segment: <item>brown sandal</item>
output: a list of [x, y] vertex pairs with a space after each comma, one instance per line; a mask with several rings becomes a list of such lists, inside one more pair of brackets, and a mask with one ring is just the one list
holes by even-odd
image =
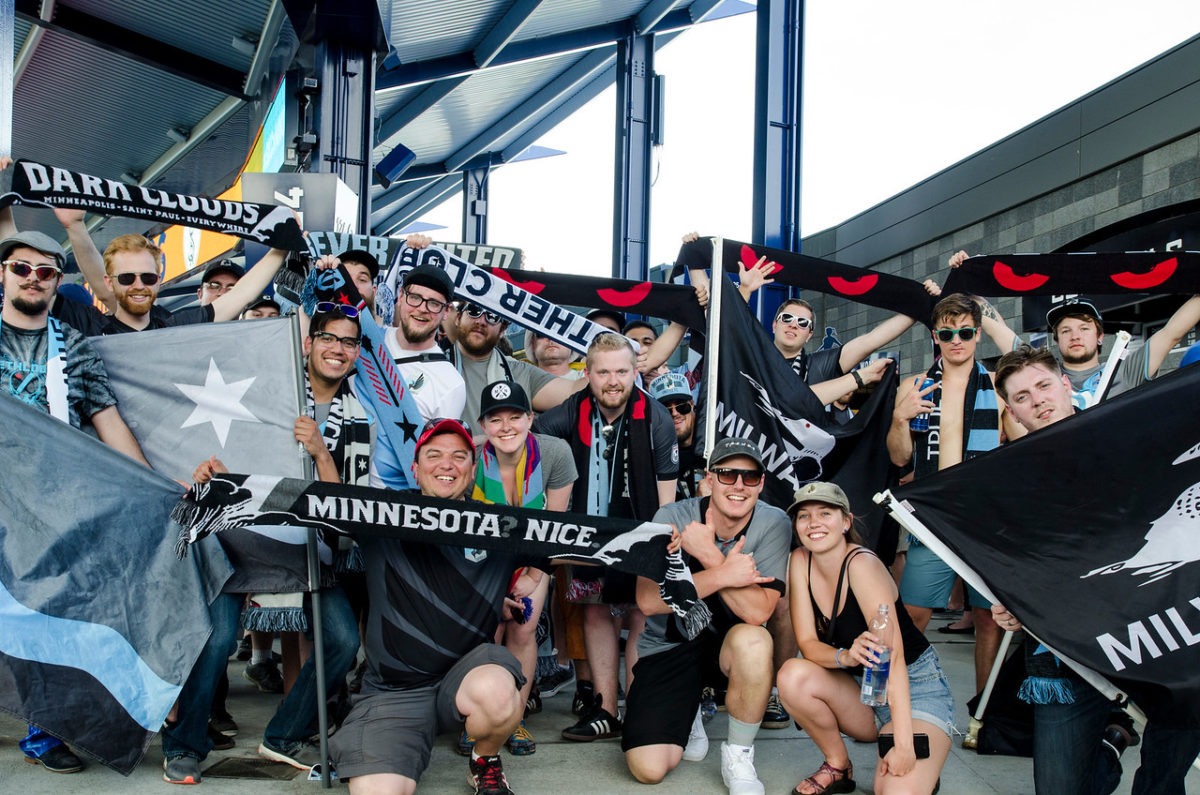
[[[832, 767], [827, 761], [823, 761], [819, 769], [796, 786], [793, 791], [792, 795], [833, 795], [837, 793], [853, 793], [856, 789], [856, 784], [852, 777], [853, 773], [852, 763], [841, 769]], [[814, 778], [824, 773], [831, 777], [830, 783], [824, 786], [820, 785]], [[813, 789], [812, 793], [802, 793], [799, 787], [803, 784], [809, 784]]]

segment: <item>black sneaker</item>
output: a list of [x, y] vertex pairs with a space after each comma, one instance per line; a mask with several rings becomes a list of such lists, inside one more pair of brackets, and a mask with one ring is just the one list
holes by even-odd
[[232, 737], [222, 733], [216, 729], [210, 719], [207, 730], [208, 736], [213, 743], [213, 750], [228, 750], [235, 747], [235, 742]]
[[782, 729], [791, 726], [791, 720], [788, 714], [781, 705], [778, 695], [771, 693], [761, 724], [762, 728], [769, 729]]
[[582, 718], [580, 722], [564, 730], [561, 736], [566, 740], [580, 742], [620, 738], [622, 731], [622, 720], [602, 708], [601, 699], [597, 699], [593, 710]]
[[228, 712], [214, 710], [210, 716], [210, 726], [217, 731], [229, 736], [233, 737], [237, 736], [239, 729], [238, 725]]
[[1133, 719], [1124, 710], [1118, 709], [1114, 709], [1110, 714], [1108, 720], [1108, 725], [1118, 727], [1128, 737], [1127, 747], [1137, 747], [1140, 743], [1140, 736], [1136, 729]]
[[541, 712], [543, 708], [543, 701], [537, 686], [534, 685], [531, 690], [526, 702], [525, 709], [525, 716], [537, 714]]
[[516, 795], [508, 786], [499, 755], [470, 760], [467, 781], [476, 795]]
[[184, 785], [193, 785], [201, 783], [200, 761], [195, 758], [188, 756], [178, 756], [170, 758], [164, 758], [163, 767], [163, 779], [168, 783]]
[[84, 763], [64, 744], [60, 743], [48, 750], [38, 757], [24, 756], [25, 761], [31, 764], [40, 765], [50, 772], [66, 774], [78, 772], [83, 769]]
[[587, 712], [591, 710], [595, 701], [595, 693], [593, 683], [588, 680], [577, 680], [575, 694], [572, 703], [571, 712], [577, 716], [582, 716]]
[[573, 665], [564, 666], [560, 666], [552, 673], [538, 680], [537, 686], [543, 697], [547, 698], [555, 696], [563, 689], [575, 682], [575, 673]]
[[236, 659], [241, 662], [249, 662], [252, 657], [252, 649], [250, 636], [248, 634], [243, 636], [239, 642], [236, 654]]
[[262, 693], [282, 693], [284, 688], [282, 676], [274, 662], [249, 663], [243, 671], [243, 677], [254, 684]]

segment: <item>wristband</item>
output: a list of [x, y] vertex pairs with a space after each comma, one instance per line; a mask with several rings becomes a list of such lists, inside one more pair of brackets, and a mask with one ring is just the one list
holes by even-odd
[[850, 374], [851, 374], [857, 384], [858, 388], [863, 388], [865, 385], [863, 380], [857, 370], [852, 370]]
[[844, 670], [848, 670], [846, 666], [842, 663], [840, 659], [841, 655], [845, 650], [844, 648], [838, 648], [835, 657], [835, 662], [840, 669]]

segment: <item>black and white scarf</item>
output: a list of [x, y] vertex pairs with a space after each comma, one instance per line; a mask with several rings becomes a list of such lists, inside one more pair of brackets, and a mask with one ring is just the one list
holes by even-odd
[[[962, 461], [999, 447], [999, 409], [992, 381], [982, 364], [975, 362], [974, 369], [968, 381], [964, 402]], [[941, 447], [929, 444], [931, 440], [940, 439], [940, 411], [933, 411], [930, 416], [929, 432], [914, 434], [914, 472], [917, 479], [938, 472]], [[925, 376], [939, 383], [942, 381], [942, 360], [939, 356]], [[929, 399], [941, 408], [941, 386], [930, 394]]]
[[496, 550], [555, 561], [600, 565], [655, 580], [685, 635], [693, 639], [709, 622], [712, 614], [698, 597], [692, 578], [680, 554], [665, 551], [672, 529], [663, 524], [428, 497], [416, 493], [267, 476], [224, 474], [192, 487], [171, 514], [182, 526], [177, 548], [181, 557], [186, 554], [187, 546], [210, 534], [251, 524], [316, 527], [319, 532], [388, 538], [407, 541]]

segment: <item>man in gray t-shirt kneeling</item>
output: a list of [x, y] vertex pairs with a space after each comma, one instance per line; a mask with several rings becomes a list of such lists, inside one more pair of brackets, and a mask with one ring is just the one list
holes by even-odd
[[728, 742], [722, 744], [722, 776], [731, 793], [763, 793], [754, 768], [754, 741], [766, 707], [773, 678], [772, 638], [763, 626], [785, 589], [790, 527], [784, 511], [757, 502], [763, 486], [763, 467], [760, 449], [749, 440], [729, 438], [717, 442], [708, 460], [706, 476], [712, 495], [662, 506], [653, 521], [670, 524], [678, 531], [677, 541], [692, 572], [698, 592], [712, 610], [713, 619], [697, 638], [689, 641], [680, 634], [655, 582], [638, 577], [637, 602], [646, 615], [646, 627], [638, 645], [639, 657], [628, 698], [622, 745], [630, 771], [642, 783], [658, 783], [685, 758], [695, 761], [704, 758], [708, 745], [698, 709], [704, 666], [715, 661], [729, 681], [726, 701], [729, 717]]

